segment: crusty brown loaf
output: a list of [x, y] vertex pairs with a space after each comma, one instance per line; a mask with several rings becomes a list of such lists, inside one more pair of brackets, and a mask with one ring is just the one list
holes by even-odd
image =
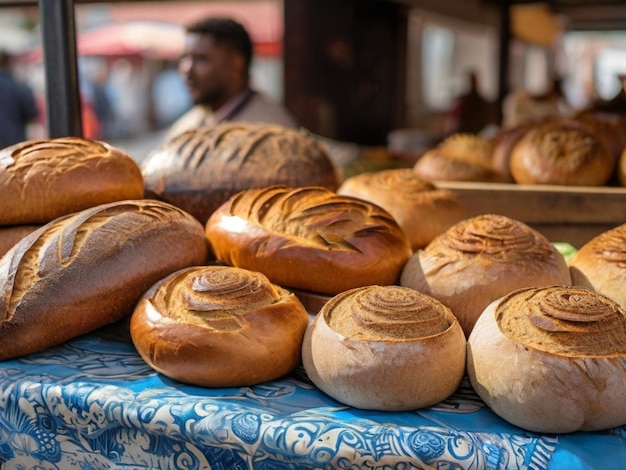
[[27, 235], [41, 226], [39, 225], [17, 225], [13, 226], [0, 226], [0, 258], [11, 248]]
[[402, 267], [411, 254], [410, 246], [402, 230], [390, 214], [378, 206], [365, 201], [338, 195], [324, 188], [318, 187], [289, 188], [281, 186], [247, 190], [234, 196], [213, 213], [206, 225], [207, 238], [217, 259], [229, 265], [262, 272], [276, 285], [334, 295], [350, 288], [374, 284], [393, 284], [397, 282]]
[[429, 181], [477, 181], [490, 182], [497, 181], [499, 177], [493, 167], [491, 159], [493, 150], [491, 142], [473, 134], [458, 133], [448, 137], [434, 148], [427, 151], [418, 159], [413, 168], [417, 175]]
[[467, 373], [473, 388], [494, 412], [512, 424], [531, 431], [545, 433], [559, 433], [602, 430], [626, 424], [626, 310], [608, 297], [589, 289], [572, 286], [549, 286], [541, 288], [521, 289], [491, 303], [480, 316], [468, 341]]
[[337, 192], [340, 195], [355, 197], [371, 202], [380, 206], [391, 214], [403, 229], [409, 240], [413, 250], [424, 247], [436, 236], [466, 217], [466, 209], [452, 191], [437, 187], [432, 183], [421, 178], [409, 168], [399, 168], [370, 173], [362, 173], [351, 177], [343, 181]]
[[613, 229], [603, 232], [587, 242], [575, 253], [569, 263], [573, 284], [589, 287], [613, 299], [626, 308], [626, 223]]
[[309, 377], [317, 387], [338, 401], [358, 408], [384, 410], [402, 410], [419, 408], [435, 404], [451, 395], [459, 385], [465, 373], [466, 341], [460, 325], [450, 310], [435, 299], [408, 288], [397, 286], [368, 286], [350, 290], [337, 295], [327, 302], [313, 320], [305, 334], [302, 351], [303, 366]]
[[521, 138], [532, 126], [530, 125], [519, 125], [514, 127], [506, 128], [501, 129], [491, 140], [493, 150], [491, 159], [494, 171], [498, 174], [498, 180], [505, 183], [514, 183], [510, 170], [510, 160], [513, 148]]
[[614, 171], [615, 161], [608, 148], [600, 139], [581, 123], [558, 119], [532, 128], [517, 142], [511, 154], [510, 161], [511, 175], [516, 183], [525, 184], [545, 184], [583, 186], [595, 186], [604, 185], [611, 177]]
[[458, 319], [465, 333], [469, 335], [478, 316], [490, 302], [519, 288], [557, 284], [571, 284], [569, 270], [563, 257], [545, 236], [523, 223], [505, 216], [493, 214], [484, 214], [460, 222], [437, 237], [425, 248], [414, 253], [403, 269], [400, 284], [412, 288], [436, 298], [449, 307]]
[[207, 244], [202, 225], [190, 215], [175, 207], [158, 201], [137, 200], [110, 203], [83, 210], [54, 220], [24, 238], [0, 260], [0, 360], [21, 356], [55, 345], [117, 320], [131, 313], [142, 294], [154, 283], [172, 272], [187, 266], [205, 262], [207, 258]]
[[205, 223], [210, 215], [215, 210], [231, 196], [242, 190], [278, 184], [294, 187], [316, 185], [336, 191], [338, 184], [337, 172], [328, 153], [320, 143], [305, 132], [265, 123], [231, 123], [220, 124], [214, 127], [191, 130], [176, 136], [151, 153], [142, 164], [147, 196], [164, 200], [184, 209]]
[[47, 223], [57, 217], [101, 204], [121, 200], [142, 198], [144, 194], [143, 178], [139, 167], [128, 154], [103, 142], [75, 137], [31, 140], [8, 147], [0, 151], [0, 199], [2, 206], [0, 213], [0, 225], [35, 224]]
[[150, 366], [169, 377], [185, 383], [209, 387], [249, 386], [281, 377], [289, 372], [299, 363], [302, 340], [309, 318], [305, 309], [295, 295], [280, 287], [272, 284], [263, 274], [238, 268], [222, 266], [198, 266], [180, 270], [156, 284], [144, 294], [131, 317], [130, 330], [133, 341], [139, 353]]

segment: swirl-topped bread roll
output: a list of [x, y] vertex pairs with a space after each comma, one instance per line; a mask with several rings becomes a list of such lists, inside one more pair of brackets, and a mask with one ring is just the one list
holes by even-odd
[[128, 154], [103, 142], [74, 137], [31, 140], [0, 150], [0, 199], [2, 206], [0, 213], [0, 225], [35, 224], [46, 223], [58, 217], [101, 204], [128, 199], [141, 199], [144, 194], [144, 183], [140, 168]]
[[321, 143], [305, 132], [286, 128], [275, 124], [230, 122], [211, 127], [191, 130], [174, 137], [152, 152], [141, 165], [148, 195], [171, 203], [184, 209], [204, 223], [214, 211], [230, 197], [243, 190], [274, 185], [285, 185], [293, 187], [312, 185], [322, 186], [334, 191], [338, 185], [337, 171], [328, 153]]
[[581, 123], [565, 120], [555, 120], [532, 128], [517, 142], [511, 154], [510, 161], [511, 174], [516, 183], [525, 184], [543, 184], [585, 186], [595, 186], [604, 185], [612, 176], [615, 165], [615, 160], [608, 148], [600, 139]]
[[480, 316], [468, 340], [467, 372], [472, 386], [489, 407], [502, 418], [517, 426], [534, 432], [555, 433], [602, 430], [626, 424], [626, 310], [611, 299], [590, 289], [574, 286], [549, 286], [545, 287], [521, 289], [491, 303]]
[[199, 266], [183, 269], [158, 282], [146, 292], [138, 304], [131, 318], [130, 329], [132, 339], [139, 353], [151, 367], [169, 377], [188, 384], [210, 387], [248, 386], [281, 377], [289, 372], [299, 363], [302, 340], [309, 318], [307, 312], [295, 295], [273, 284], [262, 273], [226, 266]]
[[451, 395], [459, 385], [465, 372], [466, 340], [460, 325], [450, 310], [435, 299], [408, 288], [397, 286], [366, 286], [338, 294], [326, 303], [307, 328], [302, 349], [302, 362], [308, 376], [319, 389], [338, 401], [358, 408], [384, 410], [402, 410], [420, 408], [435, 404]]
[[436, 236], [466, 217], [466, 209], [451, 190], [436, 187], [432, 182], [424, 180], [409, 168], [399, 168], [374, 172], [361, 173], [345, 180], [336, 192], [340, 195], [351, 196], [371, 202], [380, 206], [389, 212], [399, 224], [407, 236], [413, 250], [424, 247]]
[[626, 223], [604, 232], [591, 239], [576, 252], [569, 263], [573, 284], [590, 287], [599, 292], [610, 297], [626, 308]]
[[425, 152], [418, 160], [413, 167], [413, 171], [420, 177], [430, 181], [482, 181], [489, 182], [499, 179], [493, 167], [491, 159], [493, 151], [492, 143], [474, 134], [457, 133], [448, 137], [435, 147]]
[[412, 253], [405, 234], [390, 214], [380, 207], [365, 201], [340, 195], [321, 187], [286, 188], [281, 185], [267, 188], [246, 190], [234, 196], [213, 213], [206, 225], [206, 234], [216, 258], [226, 264], [262, 272], [274, 283], [282, 286], [332, 295], [354, 287], [376, 284], [395, 284], [403, 266]]
[[137, 200], [116, 202], [97, 206], [56, 219], [23, 238], [0, 259], [0, 360], [32, 353], [63, 342], [118, 320], [131, 313], [142, 294], [158, 280], [181, 268], [206, 262], [208, 248], [202, 225], [190, 215], [175, 207], [158, 201]]
[[403, 269], [400, 284], [412, 288], [436, 298], [449, 307], [458, 319], [466, 335], [469, 335], [478, 316], [490, 302], [519, 288], [560, 284], [564, 285], [571, 284], [570, 274], [564, 258], [546, 237], [522, 222], [505, 216], [493, 214], [483, 214], [458, 223], [436, 238], [425, 248], [414, 253]]

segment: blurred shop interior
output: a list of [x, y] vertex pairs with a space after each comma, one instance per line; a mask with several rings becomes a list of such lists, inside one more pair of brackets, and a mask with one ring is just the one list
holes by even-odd
[[[157, 144], [163, 131], [191, 105], [176, 66], [183, 44], [183, 25], [209, 15], [231, 16], [247, 26], [255, 45], [252, 79], [254, 86], [287, 106], [305, 128], [321, 136], [361, 147], [383, 147], [411, 155], [443, 138], [454, 129], [454, 101], [468, 89], [470, 75], [475, 77], [478, 91], [486, 103], [484, 112], [475, 113], [481, 132], [503, 125], [505, 97], [520, 90], [535, 97], [548, 96], [558, 82], [565, 106], [579, 110], [600, 103], [621, 106], [623, 98], [622, 76], [626, 76], [626, 4], [617, 1], [553, 0], [543, 3], [509, 0], [241, 0], [237, 1], [115, 2], [76, 1], [75, 6], [79, 79], [84, 134], [124, 146], [139, 158]], [[37, 1], [0, 2], [0, 48], [12, 54], [15, 73], [34, 89], [42, 112], [40, 121], [30, 129], [31, 137], [46, 137], [45, 88], [40, 19]]]

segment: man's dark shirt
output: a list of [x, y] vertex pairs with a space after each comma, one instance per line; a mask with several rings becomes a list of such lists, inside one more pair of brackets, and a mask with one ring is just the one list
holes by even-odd
[[0, 149], [26, 140], [26, 127], [28, 123], [38, 117], [39, 112], [32, 92], [28, 86], [19, 82], [6, 71], [0, 69]]

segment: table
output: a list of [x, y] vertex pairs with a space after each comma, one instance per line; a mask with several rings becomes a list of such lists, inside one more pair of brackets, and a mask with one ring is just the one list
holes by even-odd
[[136, 352], [130, 338], [127, 319], [48, 350], [13, 360], [0, 362], [0, 461], [3, 469], [148, 469], [363, 469], [367, 468], [405, 470], [412, 469], [622, 469], [626, 460], [626, 426], [598, 433], [576, 433], [564, 435], [538, 435], [513, 427], [493, 414], [472, 390], [466, 379], [452, 397], [430, 408], [405, 412], [374, 412], [345, 407], [316, 389], [300, 367], [284, 378], [252, 387], [212, 389], [189, 386], [171, 380], [151, 370]]

